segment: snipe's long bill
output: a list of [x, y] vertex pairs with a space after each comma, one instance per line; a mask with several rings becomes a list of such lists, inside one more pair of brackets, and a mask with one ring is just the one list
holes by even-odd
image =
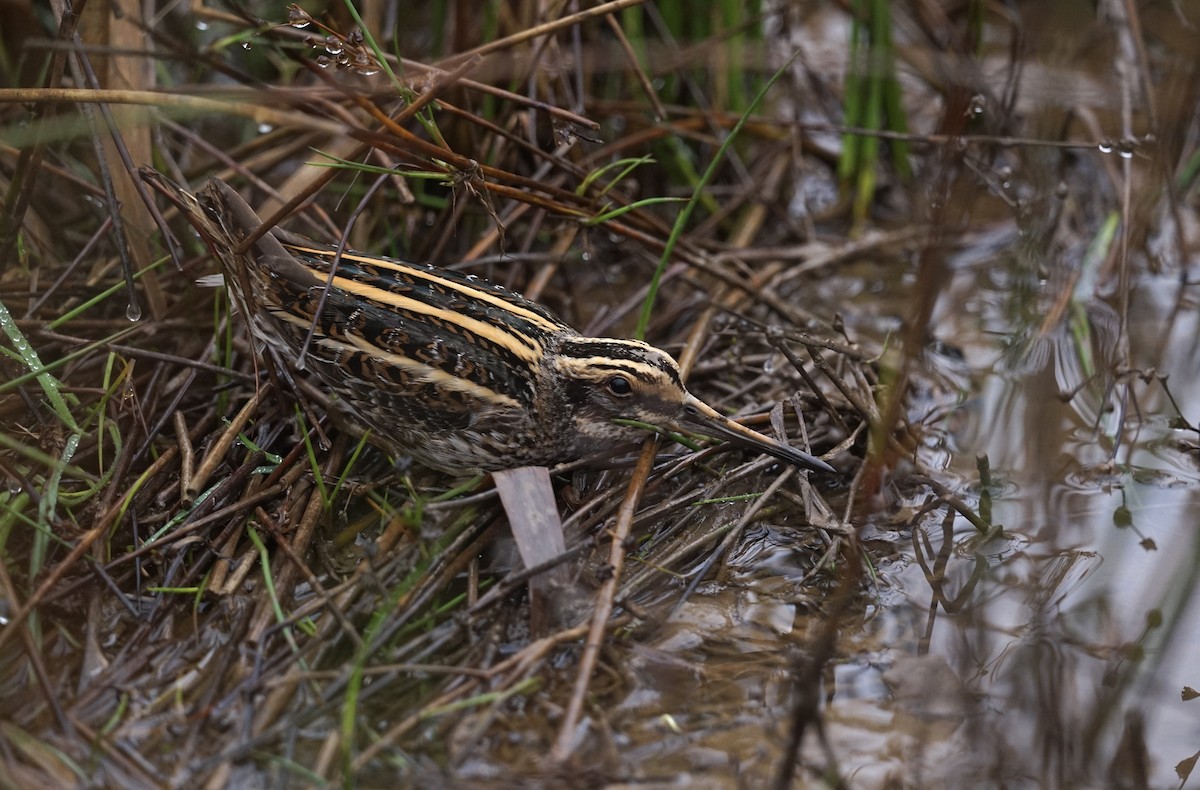
[[645, 438], [642, 430], [615, 421], [626, 420], [714, 435], [813, 471], [835, 472], [826, 462], [736, 423], [687, 392], [673, 357], [639, 340], [584, 337], [535, 302], [471, 275], [345, 250], [330, 276], [337, 249], [278, 229], [271, 229], [240, 253], [238, 247], [263, 223], [246, 202], [224, 182], [214, 179], [194, 196], [151, 169], [142, 169], [143, 177], [177, 205], [221, 262], [225, 281], [256, 338], [282, 360], [295, 363], [311, 329], [315, 328], [303, 367], [332, 394], [339, 416], [383, 446], [438, 470], [460, 474], [569, 461]]

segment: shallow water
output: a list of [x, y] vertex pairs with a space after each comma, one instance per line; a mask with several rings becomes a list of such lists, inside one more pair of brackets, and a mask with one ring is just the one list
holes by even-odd
[[[971, 366], [972, 396], [964, 405], [952, 436], [956, 451], [949, 464], [969, 479], [973, 458], [985, 453], [1004, 488], [993, 497], [994, 522], [1003, 525], [1010, 540], [983, 547], [984, 564], [977, 587], [958, 614], [938, 616], [929, 632], [929, 655], [942, 657], [981, 699], [975, 702], [981, 736], [970, 740], [975, 753], [1021, 769], [1017, 776], [1064, 783], [1105, 777], [1123, 734], [1145, 742], [1153, 786], [1173, 784], [1174, 766], [1200, 749], [1196, 704], [1180, 699], [1185, 687], [1197, 683], [1195, 656], [1200, 655], [1200, 605], [1196, 576], [1200, 563], [1200, 536], [1195, 523], [1197, 478], [1194, 462], [1176, 444], [1190, 436], [1171, 427], [1173, 410], [1158, 383], [1133, 379], [1089, 386], [1067, 403], [1059, 395], [1082, 384], [1077, 355], [1066, 333], [1050, 333], [1012, 366]], [[1170, 318], [1169, 306], [1183, 295], [1194, 298], [1175, 275], [1145, 277], [1130, 294], [1130, 358], [1134, 366], [1169, 372], [1171, 392], [1180, 405], [1195, 403], [1198, 371], [1194, 309]], [[930, 586], [916, 565], [883, 577], [907, 594], [907, 604], [891, 607], [886, 616], [901, 618], [928, 608]], [[1102, 330], [1112, 311], [1104, 302], [1087, 303]], [[991, 323], [996, 352], [1016, 328]], [[969, 564], [963, 540], [950, 566]], [[970, 327], [945, 327], [969, 339]], [[960, 526], [957, 539], [970, 534]]]
[[[1014, 258], [1001, 254], [960, 255], [939, 302], [908, 415], [927, 426], [921, 457], [936, 479], [976, 510], [982, 509], [978, 457], [988, 459], [991, 520], [1003, 533], [984, 541], [967, 520], [940, 507], [906, 522], [934, 493], [898, 469], [890, 501], [861, 530], [874, 570], [869, 606], [858, 623], [842, 625], [833, 670], [825, 675], [823, 712], [829, 752], [809, 737], [801, 761], [810, 768], [832, 763], [856, 787], [880, 786], [889, 780], [956, 787], [985, 781], [1032, 787], [1111, 783], [1146, 772], [1153, 787], [1175, 784], [1175, 766], [1200, 750], [1199, 701], [1184, 701], [1185, 688], [1200, 684], [1200, 532], [1196, 527], [1198, 478], [1193, 455], [1182, 450], [1197, 435], [1174, 427], [1173, 408], [1158, 380], [1100, 375], [1086, 384], [1079, 345], [1067, 328], [1031, 325], [1044, 314], [1019, 303], [1009, 283]], [[822, 591], [807, 588], [814, 555], [792, 531], [763, 527], [747, 533], [722, 580], [700, 588], [644, 656], [627, 710], [653, 699], [655, 710], [672, 710], [677, 733], [656, 717], [647, 725], [656, 763], [705, 775], [704, 760], [717, 759], [725, 776], [771, 776], [791, 707], [790, 666], [823, 609]], [[1183, 406], [1197, 402], [1200, 376], [1194, 291], [1176, 273], [1139, 276], [1130, 296], [1129, 358], [1135, 367], [1168, 372], [1171, 395]], [[860, 291], [845, 311], [852, 329], [878, 333], [903, 296], [904, 277], [898, 291]], [[1083, 301], [1097, 359], [1114, 352], [1116, 313], [1104, 300]], [[828, 294], [856, 290], [835, 278], [820, 285]], [[727, 705], [721, 724], [706, 729], [704, 721]]]

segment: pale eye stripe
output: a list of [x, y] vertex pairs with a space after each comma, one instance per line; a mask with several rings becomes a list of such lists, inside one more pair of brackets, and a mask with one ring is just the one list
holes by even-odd
[[544, 348], [536, 338], [465, 316], [457, 312], [436, 307], [419, 300], [403, 296], [347, 278], [335, 277], [333, 283], [334, 287], [389, 307], [435, 318], [460, 327], [468, 333], [485, 339], [500, 347], [508, 350], [521, 359], [536, 364], [541, 358]]
[[[337, 350], [358, 351], [412, 373], [420, 380], [435, 384], [448, 390], [465, 393], [495, 406], [520, 407], [521, 403], [516, 399], [464, 378], [457, 377], [440, 369], [393, 352], [386, 351], [372, 344], [364, 338], [351, 335], [348, 343], [328, 336], [319, 336], [315, 341], [324, 347]], [[306, 330], [311, 326], [309, 321], [288, 312], [274, 311], [275, 316]]]
[[[459, 292], [469, 297], [489, 304], [517, 315], [534, 325], [548, 332], [561, 331], [565, 327], [559, 322], [548, 319], [542, 314], [496, 295], [469, 285], [439, 276], [436, 272], [394, 261], [367, 256], [345, 251], [342, 258], [382, 269], [388, 269], [410, 277], [419, 278]], [[324, 259], [331, 259], [330, 251], [289, 245], [298, 251]]]

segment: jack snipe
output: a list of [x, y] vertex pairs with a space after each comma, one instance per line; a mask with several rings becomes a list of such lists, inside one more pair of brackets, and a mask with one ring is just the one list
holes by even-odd
[[538, 305], [496, 284], [441, 268], [344, 251], [326, 294], [335, 248], [274, 228], [240, 254], [236, 248], [263, 223], [245, 201], [225, 183], [214, 178], [197, 196], [186, 192], [157, 172], [144, 167], [142, 176], [177, 205], [222, 263], [225, 281], [256, 338], [290, 363], [296, 360], [314, 321], [315, 329], [304, 367], [335, 394], [340, 415], [370, 433], [372, 440], [433, 468], [457, 474], [556, 463], [639, 440], [646, 432], [616, 421], [628, 420], [716, 435], [805, 468], [830, 473], [835, 470], [821, 460], [733, 422], [687, 392], [673, 357], [641, 341], [584, 337]]

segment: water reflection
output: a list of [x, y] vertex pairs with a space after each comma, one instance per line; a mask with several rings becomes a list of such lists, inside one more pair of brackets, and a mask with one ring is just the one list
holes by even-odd
[[[1050, 326], [996, 270], [1016, 262], [993, 243], [990, 255], [964, 253], [955, 261], [944, 299], [970, 294], [969, 307], [938, 305], [936, 340], [924, 354], [908, 417], [926, 428], [917, 453], [930, 479], [903, 470], [887, 489], [890, 499], [857, 528], [869, 556], [868, 593], [837, 621], [837, 653], [821, 680], [821, 735], [805, 739], [800, 759], [812, 780], [829, 768], [857, 787], [991, 785], [1023, 787], [1129, 784], [1147, 775], [1152, 786], [1176, 785], [1175, 766], [1200, 750], [1195, 703], [1183, 701], [1184, 689], [1200, 687], [1195, 658], [1200, 655], [1200, 531], [1196, 531], [1195, 433], [1178, 428], [1173, 404], [1200, 403], [1197, 312], [1176, 278], [1149, 278], [1131, 291], [1128, 353], [1121, 347], [1118, 314], [1110, 303], [1089, 297]], [[747, 530], [718, 575], [699, 589], [637, 654], [626, 710], [646, 715], [643, 725], [631, 725], [631, 751], [692, 776], [715, 763], [750, 777], [770, 777], [785, 754], [785, 729], [797, 695], [796, 670], [817, 641], [833, 593], [814, 570], [840, 558], [821, 553], [809, 530], [766, 524]], [[847, 309], [848, 323], [888, 331], [892, 311], [866, 288]], [[985, 535], [957, 509], [944, 503], [943, 488], [999, 529]], [[826, 280], [819, 289], [844, 293], [850, 286]], [[1137, 374], [1150, 369], [1171, 371], [1164, 388], [1161, 376]], [[850, 275], [864, 283], [872, 277], [859, 268]], [[981, 485], [981, 457], [991, 476]]]
[[[953, 443], [958, 453], [935, 456], [966, 478], [975, 455], [985, 455], [1005, 486], [992, 494], [993, 521], [1005, 527], [1007, 543], [981, 547], [967, 524], [931, 513], [915, 526], [913, 564], [883, 567], [880, 577], [894, 590], [905, 590], [906, 601], [884, 607], [880, 616], [913, 627], [906, 640], [896, 642], [881, 671], [891, 696], [875, 698], [911, 749], [892, 766], [904, 776], [951, 782], [1001, 780], [1034, 786], [1103, 782], [1146, 763], [1155, 787], [1175, 783], [1174, 766], [1200, 749], [1194, 707], [1180, 698], [1185, 686], [1195, 686], [1200, 612], [1197, 600], [1200, 536], [1195, 528], [1196, 474], [1192, 462], [1179, 451], [1169, 419], [1174, 406], [1154, 376], [1114, 378], [1118, 315], [1109, 305], [1093, 300], [1078, 312], [1075, 332], [1066, 322], [1015, 346], [994, 342], [996, 365], [980, 364], [972, 372], [974, 396], [958, 411]], [[1168, 385], [1176, 403], [1194, 403], [1199, 378], [1194, 311], [1163, 324], [1161, 306], [1178, 300], [1179, 284], [1149, 281], [1133, 293], [1130, 359], [1134, 367], [1170, 366]], [[947, 758], [945, 727], [911, 728], [912, 701], [947, 691], [963, 707], [950, 741], [973, 756], [970, 769]], [[961, 312], [962, 320], [938, 329], [972, 347], [998, 325]], [[880, 753], [864, 752], [862, 770], [871, 773]], [[992, 292], [992, 305], [1003, 305], [1006, 295]], [[923, 630], [914, 623], [922, 610], [926, 618]], [[845, 704], [861, 711], [861, 697]], [[916, 690], [894, 680], [903, 674]]]

